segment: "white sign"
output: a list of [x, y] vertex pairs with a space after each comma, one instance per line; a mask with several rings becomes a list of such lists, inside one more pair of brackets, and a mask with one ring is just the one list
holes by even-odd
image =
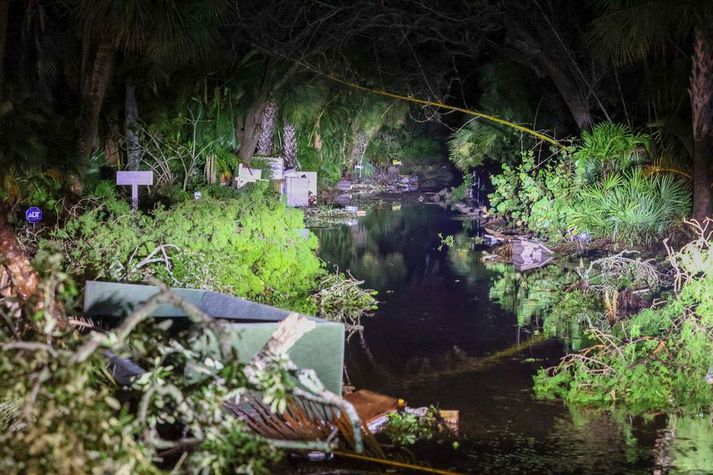
[[118, 171], [116, 177], [116, 184], [122, 186], [132, 186], [132, 209], [135, 210], [138, 208], [138, 186], [142, 185], [146, 186], [153, 185], [153, 171]]

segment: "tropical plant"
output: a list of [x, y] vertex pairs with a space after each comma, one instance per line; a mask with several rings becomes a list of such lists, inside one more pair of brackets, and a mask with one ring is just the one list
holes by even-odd
[[673, 175], [667, 174], [646, 176], [640, 167], [627, 172], [610, 174], [600, 183], [584, 187], [580, 193], [578, 199], [572, 206], [568, 223], [574, 234], [585, 232], [597, 237], [607, 237], [629, 243], [647, 242], [660, 237], [689, 214], [691, 204], [690, 191], [686, 184]]
[[683, 52], [692, 56], [688, 89], [692, 120], [693, 154], [693, 217], [700, 220], [710, 215], [712, 206], [710, 157], [713, 153], [713, 131], [709, 125], [713, 122], [713, 78], [710, 73], [713, 68], [713, 44], [710, 27], [713, 17], [713, 7], [707, 2], [688, 0], [673, 3], [663, 0], [637, 0], [628, 2], [602, 2], [605, 11], [591, 26], [590, 39], [606, 58], [614, 60], [615, 64], [624, 65], [644, 60], [650, 56], [680, 49], [668, 47], [672, 44], [684, 45]]
[[491, 177], [495, 190], [489, 196], [492, 212], [504, 217], [517, 226], [524, 226], [544, 236], [557, 240], [568, 235], [568, 225], [571, 219], [572, 203], [576, 198], [577, 187], [574, 183], [574, 172], [569, 162], [566, 152], [560, 152], [562, 158], [557, 162], [536, 164], [534, 154], [530, 151], [522, 154], [522, 161], [518, 166], [502, 165], [502, 173]]
[[96, 142], [99, 124], [99, 117], [107, 91], [117, 51], [127, 54], [140, 54], [158, 64], [181, 64], [207, 54], [210, 46], [215, 41], [216, 27], [222, 20], [228, 4], [219, 1], [185, 2], [174, 1], [164, 2], [146, 2], [138, 0], [118, 3], [111, 0], [94, 1], [86, 0], [69, 0], [60, 4], [75, 23], [88, 57], [82, 79], [78, 142], [80, 158], [87, 161]]
[[517, 142], [517, 134], [509, 130], [503, 130], [492, 124], [474, 119], [468, 122], [454, 133], [448, 143], [449, 151], [449, 158], [457, 168], [463, 171], [467, 171], [483, 164], [487, 158], [492, 158], [498, 161], [507, 162], [512, 162], [512, 156], [517, 153], [519, 146]]
[[608, 122], [604, 122], [596, 125], [590, 130], [582, 132], [582, 142], [572, 155], [577, 172], [578, 183], [592, 183], [615, 172], [624, 172], [636, 165], [640, 165], [645, 159], [651, 142], [647, 135], [633, 133], [625, 125]]
[[560, 151], [546, 162], [536, 164], [533, 152], [524, 153], [522, 161], [518, 166], [502, 165], [502, 173], [491, 177], [495, 190], [489, 195], [492, 212], [504, 217], [514, 225], [526, 227], [550, 239], [558, 239], [586, 233], [591, 236], [629, 243], [646, 243], [658, 237], [681, 220], [690, 210], [690, 191], [682, 179], [672, 174], [646, 174], [640, 164], [649, 141], [649, 136], [631, 133], [627, 127], [609, 123], [596, 125], [593, 130], [583, 134], [583, 143], [570, 151]]
[[263, 156], [269, 156], [272, 151], [272, 139], [274, 132], [278, 106], [276, 101], [272, 100], [266, 105], [262, 115], [260, 136], [257, 147], [257, 154]]
[[282, 138], [283, 146], [283, 156], [287, 165], [288, 166], [293, 168], [298, 166], [297, 155], [297, 140], [295, 127], [292, 124], [288, 123], [284, 125]]

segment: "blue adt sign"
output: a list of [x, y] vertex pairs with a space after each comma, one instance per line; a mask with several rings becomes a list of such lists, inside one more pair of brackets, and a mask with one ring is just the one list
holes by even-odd
[[42, 219], [42, 210], [37, 207], [31, 207], [26, 210], [26, 219], [29, 223], [34, 224], [39, 223]]

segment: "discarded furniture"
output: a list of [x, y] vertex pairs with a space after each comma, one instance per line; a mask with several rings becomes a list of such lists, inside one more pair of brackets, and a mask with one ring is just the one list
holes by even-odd
[[371, 432], [375, 432], [386, 422], [388, 415], [405, 407], [405, 401], [401, 399], [391, 397], [365, 389], [361, 389], [346, 395], [344, 398], [352, 404], [360, 417], [368, 427]]
[[[365, 389], [362, 389], [345, 395], [344, 399], [353, 405], [359, 416], [371, 433], [377, 433], [381, 431], [387, 423], [390, 415], [398, 411], [403, 411], [413, 413], [419, 416], [423, 416], [429, 407], [413, 408], [407, 407], [404, 400], [388, 396]], [[439, 414], [448, 428], [456, 435], [459, 433], [460, 419], [458, 410], [444, 410], [440, 409]]]
[[269, 440], [276, 446], [280, 446], [279, 441], [285, 441], [285, 445], [295, 447], [295, 443], [303, 442], [306, 450], [322, 450], [324, 446], [339, 446], [347, 450], [377, 457], [385, 456], [380, 446], [362, 420], [358, 429], [340, 406], [326, 401], [319, 401], [314, 398], [293, 395], [289, 396], [286, 411], [281, 414], [272, 413], [268, 405], [263, 403], [259, 394], [249, 393], [242, 397], [240, 403], [229, 402], [225, 404], [226, 409], [244, 420], [251, 429]]
[[[204, 290], [175, 288], [171, 290], [183, 299], [196, 306], [207, 315], [221, 320], [223, 324], [231, 330], [232, 342], [237, 349], [240, 360], [248, 363], [269, 339], [277, 327], [291, 312], [229, 295]], [[326, 388], [336, 394], [341, 394], [343, 369], [345, 328], [343, 324], [311, 317], [317, 324], [316, 328], [303, 336], [288, 353], [292, 361], [300, 368], [312, 368]], [[159, 287], [145, 285], [87, 281], [85, 290], [84, 313], [88, 318], [121, 318], [159, 292]], [[180, 309], [171, 305], [161, 305], [151, 315], [158, 318], [184, 319], [188, 316]]]
[[262, 174], [262, 170], [257, 168], [253, 168], [247, 167], [242, 164], [238, 164], [238, 174], [235, 178], [235, 184], [236, 188], [241, 188], [248, 183], [256, 182], [261, 180]]
[[512, 261], [513, 265], [517, 271], [524, 271], [544, 266], [552, 260], [554, 256], [554, 252], [542, 244], [536, 242], [523, 239], [512, 239]]

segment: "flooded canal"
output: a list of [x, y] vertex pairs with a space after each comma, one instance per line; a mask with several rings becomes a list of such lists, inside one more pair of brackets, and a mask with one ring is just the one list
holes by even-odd
[[536, 400], [532, 390], [532, 378], [539, 367], [553, 365], [566, 350], [579, 345], [577, 331], [571, 331], [566, 339], [551, 338], [541, 331], [541, 319], [547, 310], [548, 287], [557, 282], [537, 274], [528, 280], [505, 265], [486, 265], [481, 260], [481, 250], [442, 245], [442, 237], [459, 236], [461, 240], [473, 234], [472, 224], [460, 220], [456, 214], [436, 206], [393, 199], [372, 208], [358, 223], [314, 230], [320, 237], [322, 259], [341, 270], [350, 270], [353, 275], [379, 291], [380, 306], [374, 317], [364, 321], [364, 333], [351, 336], [347, 349], [346, 362], [348, 383], [357, 388], [367, 388], [407, 400], [411, 407], [436, 404], [443, 409], [459, 409], [463, 439], [457, 459], [433, 461], [434, 465], [481, 473], [650, 473], [656, 469], [700, 467], [702, 457], [711, 467], [713, 447], [710, 424], [708, 420], [658, 417], [646, 421], [620, 416], [570, 410], [560, 402]]

